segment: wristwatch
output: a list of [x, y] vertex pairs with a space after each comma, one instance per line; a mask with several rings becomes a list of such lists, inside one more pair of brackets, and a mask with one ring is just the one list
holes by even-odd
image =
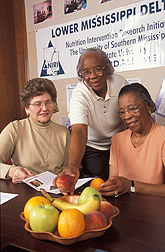
[[130, 189], [131, 193], [135, 193], [135, 187], [134, 182], [135, 181], [131, 180], [131, 185]]

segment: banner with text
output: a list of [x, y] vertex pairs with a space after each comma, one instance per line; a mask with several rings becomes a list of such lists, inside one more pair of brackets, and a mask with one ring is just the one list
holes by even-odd
[[45, 28], [36, 31], [37, 60], [38, 64], [38, 76], [52, 79], [62, 79], [76, 77], [76, 67], [78, 59], [84, 50], [91, 47], [103, 49], [102, 50], [106, 53], [113, 65], [116, 72], [126, 71], [165, 66], [165, 0], [147, 0], [136, 3], [94, 15], [58, 25]]

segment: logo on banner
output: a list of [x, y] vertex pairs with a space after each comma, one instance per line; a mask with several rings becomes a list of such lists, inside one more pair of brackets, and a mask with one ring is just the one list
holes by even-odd
[[40, 77], [53, 76], [62, 75], [60, 74], [65, 74], [65, 73], [61, 65], [59, 58], [59, 53], [53, 45], [51, 41], [50, 41], [48, 45], [48, 47], [43, 49], [43, 56], [44, 60], [41, 72]]

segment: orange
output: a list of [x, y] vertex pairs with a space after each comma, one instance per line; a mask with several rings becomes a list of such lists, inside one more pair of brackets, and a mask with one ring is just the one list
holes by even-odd
[[82, 233], [85, 231], [85, 218], [84, 216], [78, 209], [74, 208], [72, 209], [66, 209], [60, 213], [62, 214], [59, 215], [58, 224], [58, 232], [61, 237], [65, 238], [69, 238], [80, 235]]
[[100, 178], [95, 178], [91, 181], [90, 186], [91, 187], [92, 187], [98, 190], [100, 188], [101, 184], [105, 183], [104, 182], [104, 180]]
[[27, 202], [24, 207], [24, 217], [27, 219], [29, 219], [29, 214], [32, 208], [38, 205], [47, 204], [51, 204], [49, 200], [42, 196], [35, 196], [31, 198], [27, 201]]

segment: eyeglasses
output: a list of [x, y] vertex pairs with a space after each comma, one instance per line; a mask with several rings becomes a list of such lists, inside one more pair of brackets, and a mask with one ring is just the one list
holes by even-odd
[[90, 76], [93, 71], [96, 75], [100, 76], [98, 75], [102, 75], [103, 71], [105, 68], [105, 66], [98, 66], [94, 68], [92, 69], [94, 70], [85, 70], [81, 72], [83, 73], [81, 73], [84, 78], [86, 78], [90, 77]]
[[53, 106], [53, 101], [50, 100], [43, 102], [37, 102], [32, 104], [28, 104], [34, 106], [34, 108], [39, 109], [43, 107], [44, 105], [48, 108], [49, 108]]
[[127, 109], [118, 111], [117, 114], [122, 118], [125, 116], [126, 112], [127, 112], [132, 115], [135, 115], [138, 111], [139, 113], [139, 107], [145, 102], [147, 101], [143, 101], [142, 103], [137, 106], [132, 106]]

